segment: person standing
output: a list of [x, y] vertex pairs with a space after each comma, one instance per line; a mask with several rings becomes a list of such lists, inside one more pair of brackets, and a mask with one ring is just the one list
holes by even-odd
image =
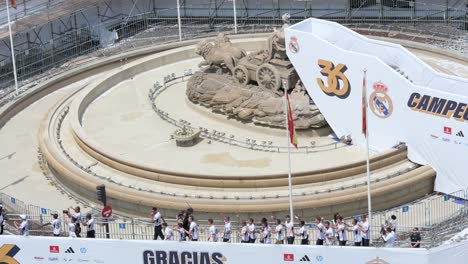
[[71, 218], [67, 218], [66, 222], [68, 227], [69, 233], [69, 237], [71, 238], [75, 238], [77, 237], [76, 230], [76, 219], [73, 215]]
[[184, 229], [188, 232], [190, 228], [189, 215], [190, 214], [186, 211], [184, 211], [183, 216], [183, 225]]
[[266, 244], [271, 244], [271, 228], [269, 226], [267, 221], [262, 221], [262, 231], [261, 235], [262, 235], [261, 243]]
[[393, 232], [391, 227], [387, 227], [386, 230], [386, 232], [382, 237], [384, 241], [384, 247], [394, 247], [396, 239], [396, 236], [394, 230]]
[[315, 228], [317, 232], [317, 238], [316, 245], [322, 245], [324, 244], [325, 236], [326, 229], [325, 228], [320, 217], [316, 217], [315, 224]]
[[4, 227], [6, 220], [6, 218], [4, 212], [3, 206], [4, 205], [0, 204], [0, 235], [2, 235], [4, 231]]
[[191, 241], [198, 241], [199, 234], [198, 230], [198, 226], [196, 222], [195, 223], [194, 218], [191, 214], [188, 219], [190, 224], [188, 233], [187, 231], [186, 233], [190, 236], [188, 237], [191, 238]]
[[328, 245], [333, 245], [334, 243], [334, 234], [333, 229], [329, 221], [325, 221], [325, 244]]
[[308, 245], [309, 243], [309, 237], [307, 229], [303, 220], [301, 220], [299, 225], [300, 227], [299, 233], [296, 234], [296, 236], [300, 236], [301, 240], [301, 245]]
[[248, 223], [249, 242], [250, 243], [255, 243], [257, 237], [256, 234], [256, 228], [254, 223], [254, 219], [253, 218], [249, 218]]
[[275, 228], [276, 229], [272, 231], [272, 233], [277, 234], [277, 244], [284, 244], [284, 226], [282, 224], [280, 219], [277, 219], [277, 224]]
[[360, 226], [362, 241], [362, 246], [364, 246], [369, 247], [370, 235], [370, 230], [369, 223], [368, 223], [366, 215], [362, 215], [362, 222]]
[[231, 217], [228, 216], [224, 217], [224, 223], [223, 238], [223, 242], [229, 242], [231, 238], [231, 223], [230, 218]]
[[186, 241], [186, 231], [183, 226], [183, 223], [178, 223], [178, 224], [177, 228], [176, 228], [179, 234], [179, 241]]
[[420, 232], [419, 231], [417, 227], [415, 227], [412, 232], [410, 237], [411, 245], [412, 248], [420, 248], [421, 238]]
[[354, 241], [354, 246], [361, 246], [362, 241], [360, 228], [358, 222], [358, 220], [354, 218], [352, 221], [352, 228], [349, 230], [353, 232], [354, 238], [353, 243]]
[[29, 236], [29, 223], [27, 219], [27, 215], [23, 214], [21, 215], [20, 216], [21, 220], [22, 220], [21, 224], [18, 224], [15, 220], [14, 224], [16, 228], [19, 232], [21, 236]]
[[346, 230], [345, 223], [344, 225], [343, 219], [340, 215], [337, 220], [337, 224], [336, 225], [338, 237], [339, 245], [342, 246], [346, 246], [347, 239]]
[[154, 225], [154, 240], [156, 240], [159, 238], [162, 240], [164, 240], [164, 236], [162, 230], [162, 218], [161, 213], [156, 209], [158, 208], [154, 207], [152, 209], [151, 216], [152, 222]]
[[288, 214], [286, 217], [285, 223], [287, 238], [287, 243], [290, 244], [294, 244], [295, 235], [294, 230], [294, 225], [292, 221], [291, 222], [291, 218]]
[[[67, 212], [68, 217], [71, 218], [75, 218], [75, 231], [76, 237], [81, 237], [81, 224], [82, 220], [81, 217], [81, 213], [80, 206], [76, 206], [75, 208], [69, 208], [68, 212], [66, 211], [63, 212]], [[72, 211], [75, 213], [70, 213]]]
[[172, 228], [169, 227], [166, 222], [163, 222], [161, 225], [164, 230], [164, 240], [174, 241], [172, 240], [174, 240], [174, 236]]
[[86, 221], [85, 225], [87, 226], [87, 238], [95, 238], [95, 231], [94, 227], [95, 223], [95, 219], [93, 218], [91, 214], [87, 214], [86, 217]]
[[214, 223], [213, 219], [208, 219], [209, 229], [209, 237], [208, 241], [211, 242], [217, 242], [218, 240], [218, 230], [214, 224]]
[[243, 226], [241, 230], [241, 243], [250, 243], [249, 228], [246, 222], [247, 221], [242, 221], [242, 226]]
[[53, 220], [49, 223], [44, 224], [43, 226], [52, 225], [53, 229], [53, 234], [55, 237], [59, 237], [61, 233], [61, 222], [59, 218], [58, 220], [58, 214], [52, 214]]

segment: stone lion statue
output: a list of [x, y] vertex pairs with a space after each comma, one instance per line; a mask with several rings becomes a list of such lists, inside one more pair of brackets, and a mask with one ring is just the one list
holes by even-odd
[[217, 65], [220, 66], [224, 65], [232, 72], [238, 60], [246, 56], [245, 50], [235, 47], [233, 47], [228, 37], [222, 33], [213, 41], [203, 40], [198, 43], [195, 50], [195, 54], [202, 56], [205, 60], [198, 65], [200, 67], [208, 65], [209, 66]]

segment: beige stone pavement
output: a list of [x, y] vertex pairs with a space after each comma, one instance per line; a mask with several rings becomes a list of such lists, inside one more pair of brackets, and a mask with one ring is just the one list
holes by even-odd
[[[146, 157], [148, 163], [155, 164], [161, 159], [166, 157], [169, 150], [174, 148], [166, 132], [173, 129], [169, 124], [160, 121], [159, 117], [151, 110], [147, 97], [147, 90], [155, 80], [158, 73], [156, 69], [152, 78], [136, 77], [137, 85], [130, 82], [124, 83], [101, 98], [94, 104], [90, 108], [85, 121], [86, 130], [94, 131], [94, 136], [102, 144], [126, 158], [133, 156], [139, 158]], [[51, 94], [30, 106], [10, 120], [0, 131], [0, 166], [1, 170], [0, 191], [29, 203], [53, 209], [59, 209], [67, 207], [75, 203], [73, 199], [57, 191], [46, 179], [42, 174], [37, 162], [37, 141], [36, 136], [40, 121], [46, 113], [60, 98], [76, 89], [88, 79]], [[284, 162], [284, 166], [277, 165], [285, 170], [286, 162], [283, 155], [279, 154], [274, 158], [256, 151], [249, 155], [217, 143], [210, 145], [202, 142], [200, 146], [191, 149], [185, 149], [176, 156], [177, 160], [167, 163], [168, 167], [187, 167], [184, 160], [193, 158], [192, 154], [199, 154], [199, 148], [205, 148], [206, 154], [202, 155], [229, 153], [222, 162], [216, 161], [216, 165], [205, 165], [219, 172], [230, 172], [233, 168], [232, 164], [236, 164], [240, 161], [256, 159], [269, 159], [270, 164], [276, 161]], [[457, 74], [464, 77], [468, 77], [468, 66], [453, 62], [448, 59], [442, 60], [430, 58], [422, 58], [434, 66], [437, 70]], [[349, 151], [349, 155], [339, 154], [347, 159], [362, 159], [362, 150], [355, 147], [341, 149], [344, 151]], [[296, 171], [304, 166], [310, 166], [310, 163], [317, 164], [314, 159], [304, 157], [300, 165], [295, 162], [293, 164]], [[229, 129], [230, 133], [246, 133], [245, 131], [235, 130], [236, 124], [232, 123], [220, 122]], [[266, 171], [266, 168], [239, 167], [239, 172]], [[184, 62], [174, 65], [168, 65], [180, 74], [184, 69]], [[279, 143], [281, 137], [277, 135], [269, 135], [258, 130], [251, 130], [256, 134], [266, 137], [277, 137]], [[183, 107], [166, 101], [164, 107]], [[319, 155], [330, 155], [327, 159], [335, 156], [333, 150]], [[200, 115], [200, 121], [207, 122], [207, 118]], [[147, 124], [147, 129], [141, 129], [141, 124]], [[156, 156], [154, 151], [161, 151], [162, 155]], [[4, 157], [15, 152], [11, 159]], [[193, 114], [182, 110], [181, 114]], [[213, 124], [218, 124], [220, 120], [215, 120]], [[200, 158], [191, 161], [199, 162]], [[192, 119], [190, 115], [185, 119]], [[172, 90], [177, 94], [177, 89]], [[133, 133], [122, 133], [129, 131]]]
[[[200, 60], [196, 59], [165, 66], [155, 70], [141, 74], [128, 81], [122, 83], [106, 93], [91, 104], [85, 114], [83, 124], [85, 131], [111, 153], [116, 153], [118, 157], [134, 162], [167, 170], [175, 170], [190, 173], [200, 173], [218, 175], [254, 175], [287, 172], [287, 153], [273, 153], [252, 150], [213, 141], [210, 145], [206, 139], [193, 147], [187, 148], [178, 147], [169, 138], [176, 128], [160, 118], [152, 109], [147, 97], [148, 91], [156, 81], [162, 81], [165, 74], [175, 72], [179, 77], [185, 69], [191, 68], [195, 70]], [[272, 141], [277, 145], [285, 147], [287, 143], [286, 132], [282, 130], [259, 127], [252, 124], [245, 125], [235, 120], [227, 120], [223, 115], [210, 113], [203, 107], [194, 105], [185, 98], [185, 82], [181, 82], [170, 87], [156, 99], [156, 104], [176, 120], [183, 119], [191, 122], [194, 127], [204, 126], [210, 130], [224, 131], [227, 135], [234, 134], [236, 138], [244, 142], [246, 138], [256, 139], [258, 144], [263, 140]], [[365, 159], [365, 152], [360, 147], [339, 144], [337, 149], [333, 146], [316, 148], [319, 152], [311, 154], [297, 153], [292, 155], [292, 162], [293, 171], [304, 171], [331, 167]], [[317, 138], [303, 135], [298, 138], [300, 145], [310, 145], [311, 140], [316, 141], [317, 146], [336, 143], [332, 139], [325, 137]]]

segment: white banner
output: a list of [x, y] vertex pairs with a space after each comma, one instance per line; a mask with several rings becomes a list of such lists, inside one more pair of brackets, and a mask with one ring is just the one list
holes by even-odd
[[367, 115], [370, 147], [376, 151], [386, 150], [402, 142], [407, 143], [409, 160], [424, 165], [429, 164], [437, 171], [435, 190], [447, 193], [451, 193], [468, 187], [468, 128], [468, 80], [438, 73], [405, 49], [399, 45], [368, 39], [336, 23], [314, 19], [309, 19], [285, 29], [287, 53], [310, 95], [338, 137], [351, 135], [354, 143], [364, 145], [365, 139], [362, 133], [362, 103], [364, 70], [367, 70], [366, 91], [369, 108]]
[[42, 264], [47, 263], [72, 263], [128, 264], [252, 264], [257, 263], [268, 264], [319, 263], [323, 264], [327, 263], [382, 264], [386, 263], [397, 264], [417, 263], [421, 264], [428, 263], [427, 249], [419, 249], [379, 248], [318, 246], [284, 245], [240, 244], [197, 242], [147, 241], [125, 240], [77, 239], [67, 238], [33, 237], [3, 236], [0, 251], [0, 263]]

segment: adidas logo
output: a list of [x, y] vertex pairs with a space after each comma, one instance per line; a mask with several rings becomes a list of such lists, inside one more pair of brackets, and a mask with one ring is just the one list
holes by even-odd
[[300, 259], [300, 262], [310, 262], [311, 261], [309, 257], [306, 255]]
[[459, 137], [464, 137], [464, 135], [462, 131], [461, 130], [455, 135]]
[[66, 253], [70, 253], [74, 254], [75, 252], [72, 247], [70, 247], [64, 252]]

